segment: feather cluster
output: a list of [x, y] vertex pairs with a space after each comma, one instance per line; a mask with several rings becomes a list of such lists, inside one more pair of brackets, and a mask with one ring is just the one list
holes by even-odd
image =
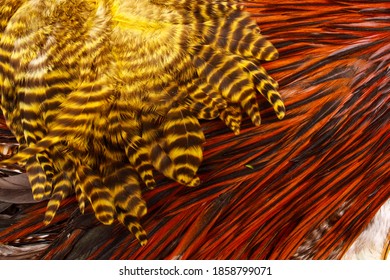
[[35, 200], [49, 199], [44, 221], [49, 224], [64, 198], [75, 192], [81, 212], [90, 204], [98, 220], [104, 224], [111, 224], [116, 219], [126, 226], [142, 244], [146, 243], [146, 234], [138, 220], [148, 212], [142, 194], [142, 186], [154, 188], [156, 171], [185, 186], [197, 186], [201, 181], [196, 174], [203, 158], [203, 146], [205, 138], [198, 120], [219, 118], [238, 135], [243, 112], [257, 125], [261, 122], [257, 94], [261, 95], [270, 103], [280, 120], [285, 116], [285, 109], [278, 91], [278, 85], [260, 65], [260, 61], [274, 60], [279, 56], [273, 45], [262, 36], [256, 23], [237, 1], [199, 0], [141, 0], [137, 1], [111, 0], [0, 0], [0, 80], [1, 108], [8, 124], [20, 144], [19, 152], [2, 164], [24, 163]]

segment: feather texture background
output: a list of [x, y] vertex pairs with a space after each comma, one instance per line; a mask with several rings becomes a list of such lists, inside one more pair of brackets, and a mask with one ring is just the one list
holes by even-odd
[[389, 168], [389, 58], [390, 22], [386, 1], [323, 1], [259, 1], [245, 3], [247, 7], [262, 28], [262, 34], [274, 44], [281, 54], [279, 59], [265, 66], [274, 79], [279, 82], [281, 94], [285, 100], [287, 115], [283, 121], [277, 122], [269, 107], [260, 100], [260, 108], [263, 112], [261, 127], [252, 127], [250, 119], [244, 118], [240, 135], [235, 136], [222, 123], [215, 121], [201, 122], [205, 136], [204, 159], [198, 173], [202, 181], [201, 187], [191, 189], [178, 186], [167, 179], [159, 178], [154, 190], [144, 192], [143, 197], [148, 206], [148, 214], [141, 220], [149, 238], [148, 244], [143, 248], [119, 225], [106, 226], [98, 224], [92, 214], [80, 215], [75, 198], [65, 199], [50, 225], [45, 227], [40, 222], [45, 211], [45, 204], [28, 205], [6, 210], [13, 214], [4, 219], [0, 240], [4, 245], [21, 247], [36, 244], [47, 244], [38, 255], [35, 251], [31, 258], [100, 258], [159, 259], [163, 258], [200, 259], [273, 259], [340, 258], [390, 195]]
[[1, 14], [4, 19], [0, 43], [3, 60], [1, 66], [2, 109], [6, 120], [21, 146], [16, 155], [2, 161], [3, 164], [24, 163], [35, 200], [49, 199], [44, 221], [46, 225], [52, 221], [62, 200], [74, 191], [78, 200], [81, 213], [90, 204], [98, 220], [107, 226], [117, 219], [128, 228], [142, 244], [146, 244], [146, 234], [138, 220], [147, 213], [147, 206], [140, 193], [144, 182], [149, 189], [154, 187], [154, 170], [184, 185], [197, 186], [201, 181], [196, 173], [202, 161], [202, 145], [205, 140], [198, 119], [219, 117], [221, 109], [221, 119], [230, 118], [235, 122], [234, 131], [238, 133], [240, 122], [236, 116], [229, 113], [229, 108], [234, 108], [241, 118], [241, 111], [247, 113], [255, 125], [260, 125], [260, 115], [256, 97], [256, 90], [269, 101], [280, 119], [285, 116], [285, 107], [277, 90], [278, 85], [261, 66], [255, 65], [261, 60], [271, 60], [277, 58], [278, 53], [271, 43], [262, 36], [256, 24], [236, 1], [131, 1], [113, 0], [87, 1], [7, 1], [2, 4]]

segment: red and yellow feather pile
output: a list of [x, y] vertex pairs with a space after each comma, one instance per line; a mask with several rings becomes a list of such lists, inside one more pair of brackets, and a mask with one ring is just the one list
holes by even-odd
[[[102, 225], [89, 207], [81, 215], [76, 197], [71, 196], [63, 200], [50, 224], [46, 225], [42, 222], [48, 202], [32, 203], [31, 190], [21, 168], [17, 165], [1, 170], [3, 176], [0, 187], [0, 258], [67, 259], [340, 259], [390, 196], [390, 6], [387, 1], [333, 1], [329, 0], [307, 1], [288, 0], [276, 1], [259, 0], [242, 3], [261, 29], [261, 34], [277, 48], [279, 59], [261, 64], [279, 85], [279, 92], [287, 109], [283, 120], [278, 120], [266, 100], [258, 99], [262, 117], [260, 126], [254, 126], [248, 116], [243, 117], [239, 136], [235, 134], [219, 120], [204, 120], [200, 122], [206, 140], [203, 146], [203, 160], [197, 172], [201, 183], [197, 187], [188, 188], [162, 176], [156, 178], [156, 186], [151, 190], [144, 188], [142, 194], [149, 211], [140, 221], [148, 236], [148, 243], [143, 247], [121, 224]], [[2, 121], [1, 132], [4, 154], [9, 155], [16, 143]], [[389, 249], [384, 243], [383, 257]], [[390, 229], [386, 229], [389, 243]]]

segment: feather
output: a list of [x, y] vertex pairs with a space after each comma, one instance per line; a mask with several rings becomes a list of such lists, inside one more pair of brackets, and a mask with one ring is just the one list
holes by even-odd
[[145, 215], [147, 211], [146, 203], [142, 198], [139, 178], [134, 169], [129, 166], [124, 166], [120, 163], [105, 169], [104, 183], [112, 189], [114, 194], [114, 202], [119, 221], [137, 238], [141, 245], [145, 245], [147, 241], [146, 233], [140, 224], [139, 219]]
[[8, 177], [0, 178], [0, 201], [10, 203], [32, 203], [37, 202], [33, 198], [26, 174], [17, 175]]
[[220, 117], [225, 123], [236, 135], [240, 134], [240, 127], [242, 119], [241, 110], [240, 106], [236, 104], [232, 103], [229, 103], [227, 107], [225, 109], [221, 110]]
[[114, 200], [113, 195], [109, 190], [104, 184], [101, 177], [91, 167], [80, 163], [76, 163], [76, 175], [77, 181], [80, 187], [81, 191], [90, 202], [94, 210], [97, 219], [104, 224], [110, 224], [113, 222], [115, 214]]
[[172, 178], [182, 184], [190, 186], [195, 186], [199, 184], [201, 180], [195, 175], [202, 161], [203, 155], [202, 145], [204, 142], [204, 136], [199, 123], [195, 117], [191, 115], [189, 111], [180, 107], [176, 107], [169, 111], [163, 124], [163, 148], [167, 155], [172, 161], [173, 165], [168, 177]]
[[44, 221], [45, 224], [49, 224], [53, 219], [57, 211], [60, 206], [62, 200], [72, 193], [73, 187], [70, 178], [68, 178], [66, 173], [65, 172], [63, 173], [59, 173], [54, 176], [53, 181], [53, 191], [50, 198], [49, 202], [48, 202], [45, 214]]
[[219, 115], [219, 110], [227, 107], [227, 102], [219, 93], [215, 88], [204, 80], [199, 78], [191, 82], [187, 89], [189, 98], [188, 102], [189, 108], [195, 115], [199, 119], [213, 119]]
[[36, 157], [34, 156], [27, 161], [26, 166], [26, 171], [32, 191], [33, 196], [35, 200], [39, 201], [48, 198], [51, 193], [51, 190], [46, 187], [47, 186], [46, 175], [42, 167]]

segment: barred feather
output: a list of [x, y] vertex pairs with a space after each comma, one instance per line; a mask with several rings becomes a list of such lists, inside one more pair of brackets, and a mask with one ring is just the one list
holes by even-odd
[[190, 186], [198, 186], [201, 180], [195, 175], [202, 161], [203, 156], [202, 145], [204, 141], [204, 136], [199, 123], [197, 119], [191, 115], [189, 111], [179, 107], [171, 109], [167, 114], [163, 129], [163, 138], [164, 144], [163, 148], [173, 164], [173, 169], [169, 172], [168, 177], [172, 178], [182, 184]]
[[111, 193], [108, 187], [104, 185], [102, 179], [91, 167], [84, 165], [79, 164], [76, 169], [76, 175], [78, 183], [82, 192], [90, 202], [94, 210], [97, 219], [104, 224], [111, 224], [113, 221], [115, 216], [114, 197], [113, 199], [114, 194]]
[[[191, 99], [190, 105], [193, 110], [198, 111], [198, 110], [194, 104], [200, 104], [197, 106], [203, 106], [208, 109], [213, 111], [216, 110], [223, 109], [227, 107], [227, 102], [219, 93], [213, 86], [208, 83], [203, 79], [200, 78], [198, 79], [190, 82], [192, 83], [187, 88], [190, 101]], [[200, 119], [204, 119], [201, 116]], [[209, 113], [212, 114], [214, 113]]]
[[220, 116], [220, 117], [231, 130], [237, 135], [240, 133], [240, 128], [242, 119], [241, 110], [240, 106], [238, 105], [233, 103], [229, 103], [227, 107], [221, 111]]
[[53, 191], [51, 195], [50, 199], [47, 205], [46, 211], [45, 213], [44, 222], [46, 225], [50, 223], [53, 219], [60, 205], [64, 198], [65, 198], [72, 193], [73, 187], [72, 182], [71, 184], [70, 178], [67, 177], [65, 172], [61, 173], [57, 173], [53, 178]]
[[51, 181], [48, 177], [36, 156], [33, 156], [27, 161], [26, 166], [26, 172], [28, 176], [29, 180], [31, 186], [34, 199], [38, 201], [49, 198], [51, 194]]
[[117, 163], [104, 169], [104, 183], [113, 191], [114, 197], [114, 202], [118, 219], [139, 241], [141, 245], [145, 245], [147, 241], [146, 233], [140, 224], [139, 219], [146, 214], [147, 210], [146, 203], [142, 198], [141, 193], [141, 187], [138, 175], [137, 174], [134, 169], [129, 166], [125, 166], [121, 163]]

